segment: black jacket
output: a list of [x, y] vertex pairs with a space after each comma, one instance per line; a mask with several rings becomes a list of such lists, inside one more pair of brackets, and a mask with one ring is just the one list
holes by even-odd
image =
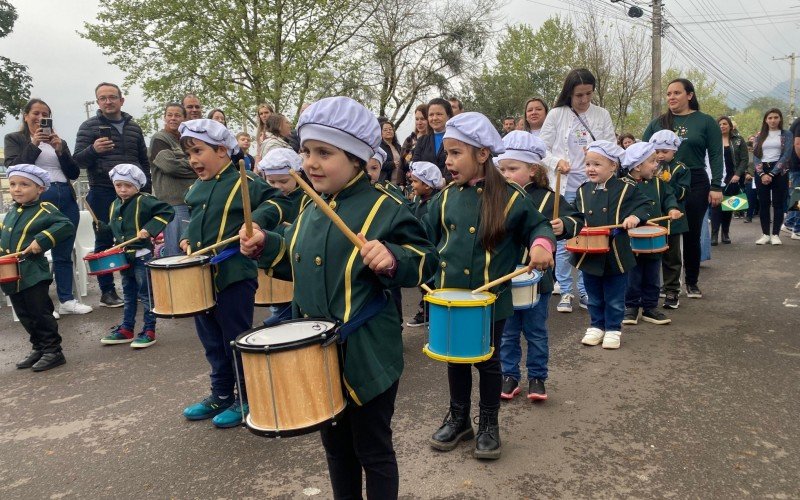
[[445, 166], [446, 154], [443, 145], [436, 155], [435, 146], [434, 134], [430, 133], [419, 138], [413, 153], [412, 161], [425, 161], [433, 163], [437, 165], [442, 173], [446, 183], [450, 181], [451, 177]]
[[[123, 112], [122, 116], [125, 121], [123, 127], [123, 135], [119, 134], [113, 124], [104, 117], [101, 111], [97, 111], [96, 116], [82, 123], [78, 131], [74, 157], [80, 168], [86, 169], [90, 187], [105, 187], [113, 189], [113, 184], [108, 174], [113, 167], [122, 163], [132, 163], [140, 167], [146, 175], [148, 182], [142, 191], [151, 192], [151, 177], [146, 145], [142, 130], [129, 114]], [[111, 127], [111, 138], [114, 143], [114, 148], [110, 153], [98, 154], [93, 147], [94, 141], [100, 137], [99, 128], [102, 125]]]
[[[4, 155], [5, 153], [4, 165], [7, 167], [20, 164], [35, 164], [36, 160], [41, 152], [41, 150], [31, 142], [29, 135], [24, 132], [21, 131], [7, 134], [4, 139]], [[65, 141], [62, 140], [62, 150], [58, 158], [61, 169], [67, 179], [74, 180], [78, 178], [80, 173], [80, 169], [73, 158]]]
[[[388, 181], [400, 186], [406, 186], [406, 176], [408, 169], [405, 159], [400, 155], [400, 164], [398, 168], [400, 169], [396, 176], [394, 175], [396, 167], [391, 147], [386, 141], [382, 140], [379, 147], [386, 153], [387, 157], [381, 168], [378, 182]], [[401, 149], [399, 143], [395, 140], [393, 145], [400, 154]]]

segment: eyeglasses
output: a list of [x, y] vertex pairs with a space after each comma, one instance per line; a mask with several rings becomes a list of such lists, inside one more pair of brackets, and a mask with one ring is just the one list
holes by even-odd
[[110, 96], [101, 96], [97, 98], [98, 103], [111, 102], [115, 102], [119, 100], [120, 100], [120, 96], [114, 95]]

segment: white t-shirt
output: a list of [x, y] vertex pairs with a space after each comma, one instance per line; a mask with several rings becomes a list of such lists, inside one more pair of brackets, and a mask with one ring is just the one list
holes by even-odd
[[541, 132], [541, 129], [536, 129], [538, 130], [531, 130], [529, 131], [531, 135], [532, 135], [535, 137], [539, 137]]
[[47, 171], [50, 176], [51, 182], [69, 182], [62, 171], [57, 155], [53, 147], [47, 143], [41, 142], [38, 146], [41, 152], [36, 159], [35, 165]]
[[781, 153], [781, 130], [775, 130], [773, 131], [769, 131], [767, 136], [762, 145], [762, 156], [761, 158], [762, 162], [776, 162], [780, 159]]
[[[575, 115], [574, 120], [570, 127], [569, 134], [567, 138], [568, 152], [570, 168], [570, 172], [567, 177], [566, 192], [575, 192], [587, 179], [585, 171], [585, 149], [592, 141], [591, 136], [586, 128]], [[585, 113], [580, 115], [584, 122], [588, 122]]]

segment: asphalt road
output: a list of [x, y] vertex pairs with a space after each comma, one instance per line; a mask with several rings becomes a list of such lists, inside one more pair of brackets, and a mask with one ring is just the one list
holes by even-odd
[[[757, 225], [735, 220], [732, 231], [733, 244], [714, 248], [713, 260], [703, 264], [700, 285], [706, 297], [697, 301], [683, 297], [670, 326], [640, 325], [625, 329], [619, 352], [579, 344], [589, 319], [585, 310], [560, 315], [551, 301], [549, 401], [534, 405], [519, 397], [501, 409], [503, 457], [494, 463], [473, 460], [469, 444], [448, 453], [433, 452], [425, 442], [444, 417], [447, 399], [445, 366], [421, 354], [426, 330], [406, 328], [406, 368], [400, 387], [393, 427], [401, 472], [401, 496], [408, 498], [800, 498], [800, 385], [800, 242], [785, 238], [783, 247], [756, 247]], [[190, 320], [160, 320], [158, 344], [139, 353], [125, 346], [102, 346], [98, 340], [121, 315], [121, 310], [98, 309], [89, 315], [63, 317], [59, 322], [68, 364], [41, 375], [13, 367], [29, 348], [23, 329], [10, 319], [10, 308], [1, 307], [0, 320], [0, 498], [329, 498], [331, 494], [322, 448], [317, 434], [278, 440], [256, 437], [244, 429], [216, 430], [207, 422], [188, 422], [181, 416], [182, 407], [207, 395], [208, 369]], [[419, 294], [411, 289], [404, 292], [407, 316], [413, 314]], [[94, 286], [86, 300], [92, 305], [100, 298]], [[269, 313], [257, 309], [257, 320]]]

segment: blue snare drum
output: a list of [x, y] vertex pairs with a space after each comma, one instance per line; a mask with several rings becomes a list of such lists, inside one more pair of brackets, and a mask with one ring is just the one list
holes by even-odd
[[92, 275], [101, 275], [108, 274], [126, 269], [130, 267], [125, 254], [125, 250], [121, 248], [120, 249], [108, 250], [96, 253], [90, 253], [84, 257], [89, 269], [87, 274]]
[[[539, 301], [538, 285], [542, 277], [542, 272], [535, 270], [517, 276], [512, 279], [512, 300], [514, 310], [525, 310], [530, 309], [537, 305]], [[518, 266], [518, 268], [526, 266]]]
[[628, 235], [630, 239], [630, 243], [632, 251], [638, 254], [659, 253], [664, 252], [668, 249], [667, 236], [668, 230], [661, 226], [649, 225], [638, 227], [628, 230]]
[[429, 305], [429, 342], [422, 351], [432, 359], [454, 363], [474, 363], [487, 360], [492, 356], [494, 348], [491, 344], [492, 320], [492, 307], [497, 297], [489, 292], [473, 293], [468, 289], [437, 289], [423, 297]]

